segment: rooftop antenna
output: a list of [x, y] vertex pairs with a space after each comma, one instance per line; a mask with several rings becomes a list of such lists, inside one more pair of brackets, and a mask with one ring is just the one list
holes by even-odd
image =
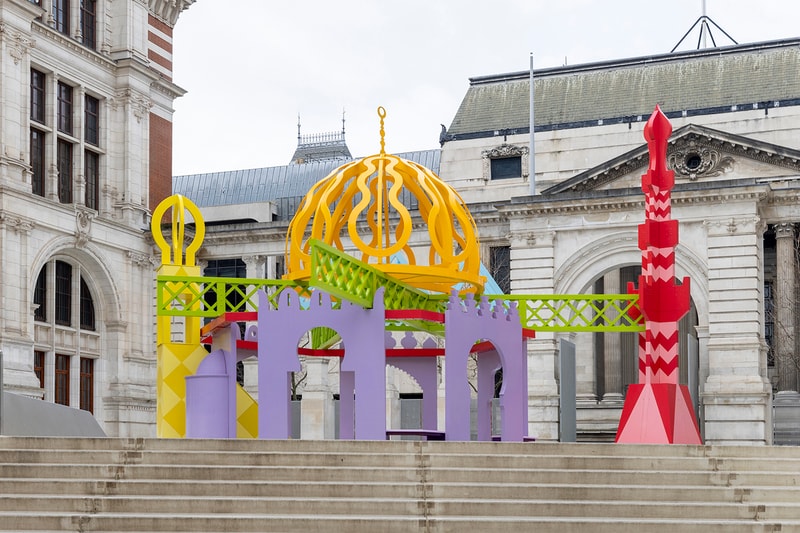
[[297, 132], [298, 144], [300, 144], [301, 136], [301, 129], [300, 114], [298, 113], [297, 119], [298, 117], [297, 128]]
[[345, 135], [345, 113], [346, 111], [344, 107], [343, 106], [342, 117], [342, 135], [343, 139]]
[[712, 46], [716, 48], [717, 44], [711, 29], [711, 24], [735, 45], [740, 44], [734, 39], [723, 29], [707, 15], [706, 0], [701, 0], [701, 6], [702, 14], [692, 25], [689, 29], [672, 49], [669, 53], [674, 53], [677, 49], [695, 28], [699, 26], [699, 35], [696, 49], [707, 48], [707, 38], [711, 38]]

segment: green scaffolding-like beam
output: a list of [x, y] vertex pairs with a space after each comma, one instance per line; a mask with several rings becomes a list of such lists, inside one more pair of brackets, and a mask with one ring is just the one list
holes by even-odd
[[[366, 307], [371, 307], [375, 293], [379, 288], [384, 287], [384, 304], [387, 309], [421, 309], [440, 312], [445, 312], [449, 296], [440, 294], [429, 294], [411, 287], [352, 257], [330, 246], [314, 240], [311, 247], [311, 272], [308, 287], [290, 281], [238, 278], [220, 278], [159, 275], [157, 279], [157, 316], [187, 316], [215, 318], [227, 312], [256, 311], [258, 307], [257, 291], [262, 289], [266, 290], [273, 307], [280, 292], [286, 289], [297, 290], [307, 296], [310, 288], [321, 289], [338, 298]], [[516, 303], [523, 327], [539, 332], [644, 332], [644, 321], [638, 309], [638, 294], [598, 295], [492, 295], [487, 298], [498, 306]], [[417, 324], [415, 328], [424, 329], [435, 333], [436, 326]]]

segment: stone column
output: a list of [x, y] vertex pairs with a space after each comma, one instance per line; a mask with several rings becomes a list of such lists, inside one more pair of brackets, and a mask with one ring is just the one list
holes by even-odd
[[795, 351], [795, 284], [796, 270], [795, 235], [793, 223], [782, 223], [775, 226], [777, 261], [777, 271], [775, 307], [775, 359], [778, 372], [778, 392], [798, 392], [798, 360]]
[[[603, 336], [604, 352], [604, 390], [603, 401], [622, 401], [623, 397], [622, 390], [622, 358], [620, 338], [620, 334], [616, 332], [604, 332]], [[621, 290], [620, 283], [620, 273], [618, 269], [605, 274], [603, 280], [604, 294], [620, 294]], [[613, 318], [613, 313], [610, 311], [605, 314], [610, 318]]]
[[266, 257], [262, 255], [247, 255], [242, 257], [242, 259], [246, 266], [246, 278], [257, 279], [264, 279], [264, 268], [266, 261]]

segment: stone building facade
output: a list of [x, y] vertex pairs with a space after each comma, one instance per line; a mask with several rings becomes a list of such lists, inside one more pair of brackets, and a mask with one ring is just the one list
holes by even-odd
[[[676, 276], [691, 278], [692, 309], [681, 325], [681, 381], [690, 385], [705, 442], [765, 444], [791, 441], [798, 436], [790, 421], [800, 407], [798, 392], [797, 284], [800, 190], [800, 40], [784, 40], [535, 71], [535, 137], [533, 155], [530, 148], [528, 71], [474, 78], [451, 125], [440, 135], [441, 149], [403, 155], [427, 165], [458, 190], [468, 204], [479, 227], [485, 264], [515, 293], [554, 294], [620, 293], [638, 276], [641, 254], [637, 244], [637, 228], [645, 215], [640, 180], [648, 161], [641, 129], [658, 103], [674, 125], [668, 156], [677, 178], [672, 197], [673, 217], [680, 221], [680, 242], [676, 254]], [[173, 190], [186, 195], [215, 218], [199, 257], [213, 268], [231, 261], [250, 277], [280, 275], [284, 233], [297, 201], [313, 183], [345, 161], [335, 159], [266, 169], [176, 177]], [[636, 341], [630, 334], [566, 334], [577, 345], [578, 440], [610, 440], [616, 429], [627, 385], [636, 380]], [[558, 335], [542, 333], [529, 343], [529, 433], [550, 441], [558, 438], [559, 377], [556, 372]], [[301, 385], [314, 399], [314, 418], [331, 419], [336, 385], [335, 364], [315, 362]], [[404, 376], [388, 372], [390, 399], [414, 398], [415, 388]], [[248, 200], [264, 209], [247, 209], [248, 219], [230, 219], [246, 190]], [[530, 158], [535, 159], [534, 195], [529, 172]], [[331, 436], [332, 423], [321, 433], [302, 433], [306, 436]], [[390, 400], [387, 416], [403, 415]], [[212, 192], [224, 181], [225, 196]], [[255, 386], [245, 371], [246, 386]]]
[[2, 270], [0, 332], [5, 386], [12, 392], [91, 410], [110, 436], [151, 436], [155, 434], [154, 379], [155, 375], [152, 250], [147, 238], [150, 209], [171, 192], [171, 157], [172, 103], [184, 91], [172, 82], [172, 30], [179, 16], [194, 0], [90, 0], [8, 0], [0, 3], [0, 65], [3, 73], [0, 104], [0, 266]]

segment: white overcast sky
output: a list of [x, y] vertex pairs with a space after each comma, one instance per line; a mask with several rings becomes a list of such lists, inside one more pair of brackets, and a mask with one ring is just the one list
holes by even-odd
[[[282, 165], [289, 163], [297, 142], [297, 115], [301, 116], [302, 134], [340, 131], [343, 108], [346, 112], [346, 140], [353, 156], [366, 156], [379, 152], [377, 105], [386, 107], [386, 150], [392, 153], [437, 148], [441, 123], [449, 126], [467, 89], [469, 77], [527, 70], [531, 51], [537, 68], [592, 62], [669, 52], [702, 13], [702, 0], [288, 0], [198, 0], [179, 17], [174, 33], [174, 82], [189, 92], [175, 101], [173, 171], [177, 175]], [[800, 36], [800, 3], [796, 0], [706, 0], [707, 15], [740, 44]], [[696, 49], [698, 35], [695, 30], [680, 49]], [[731, 44], [719, 30], [712, 28], [718, 45]]]

